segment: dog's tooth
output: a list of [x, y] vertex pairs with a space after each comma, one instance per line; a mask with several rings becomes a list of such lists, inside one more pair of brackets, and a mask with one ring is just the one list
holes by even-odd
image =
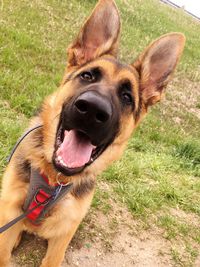
[[63, 160], [61, 158], [60, 162], [64, 167], [64, 163], [65, 164]]
[[91, 158], [91, 162], [95, 161], [93, 160], [95, 159]]
[[59, 155], [57, 159], [59, 160], [57, 161], [59, 161], [63, 160], [62, 159], [61, 155], [60, 157]]

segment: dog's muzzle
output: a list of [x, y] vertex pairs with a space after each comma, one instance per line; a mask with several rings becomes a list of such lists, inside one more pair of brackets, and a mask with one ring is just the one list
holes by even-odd
[[101, 153], [105, 150], [108, 145], [112, 143], [117, 134], [119, 126], [119, 115], [117, 111], [114, 112], [114, 104], [111, 100], [111, 97], [108, 97], [94, 90], [88, 90], [76, 96], [63, 106], [60, 122], [58, 129], [53, 160], [55, 167], [60, 171], [67, 175], [71, 175], [80, 172], [98, 158]]

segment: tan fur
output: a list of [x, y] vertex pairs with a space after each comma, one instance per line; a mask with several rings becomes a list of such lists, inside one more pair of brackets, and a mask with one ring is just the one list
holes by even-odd
[[[104, 75], [101, 84], [101, 94], [111, 94], [116, 97], [116, 87], [123, 79], [131, 82], [135, 105], [134, 110], [129, 107], [125, 108], [125, 112], [121, 110], [119, 132], [112, 143], [92, 164], [88, 166], [79, 174], [72, 176], [59, 175], [59, 180], [65, 183], [73, 182], [73, 190], [52, 208], [40, 226], [35, 226], [25, 219], [8, 230], [0, 236], [0, 267], [8, 266], [12, 250], [18, 243], [22, 231], [27, 231], [38, 235], [48, 240], [48, 251], [42, 262], [42, 267], [57, 267], [61, 265], [65, 251], [77, 228], [89, 208], [94, 192], [93, 186], [97, 175], [116, 159], [120, 158], [134, 129], [145, 115], [149, 106], [159, 101], [163, 92], [173, 73], [182, 52], [185, 40], [183, 35], [179, 33], [173, 33], [163, 36], [151, 44], [131, 66], [119, 63], [116, 58], [118, 44], [120, 25], [119, 13], [113, 0], [100, 0], [90, 17], [86, 22], [75, 41], [69, 48], [69, 60], [62, 83], [59, 89], [44, 101], [41, 114], [31, 120], [30, 127], [40, 124], [44, 126], [27, 136], [17, 150], [13, 157], [4, 174], [0, 204], [0, 227], [22, 213], [22, 207], [27, 194], [28, 184], [24, 177], [27, 175], [20, 166], [22, 160], [30, 162], [33, 167], [38, 169], [48, 176], [50, 184], [55, 184], [58, 173], [52, 163], [52, 158], [57, 128], [63, 103], [68, 101], [80, 87], [75, 77], [84, 70], [97, 66], [103, 71]], [[98, 24], [99, 34], [96, 42], [96, 28]], [[109, 14], [113, 20], [108, 19]]]

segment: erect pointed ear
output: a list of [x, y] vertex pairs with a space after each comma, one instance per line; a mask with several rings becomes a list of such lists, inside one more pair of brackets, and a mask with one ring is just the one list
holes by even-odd
[[68, 50], [69, 57], [68, 58], [69, 63], [69, 67], [74, 66], [78, 66], [83, 64], [87, 62], [104, 54], [110, 54], [116, 56], [118, 45], [118, 40], [120, 29], [120, 19], [118, 11], [114, 1], [112, 0], [99, 0], [90, 17], [88, 18], [83, 27], [80, 31], [76, 40], [72, 44]]
[[163, 90], [167, 85], [170, 80], [183, 51], [184, 46], [185, 42], [185, 38], [183, 34], [179, 33], [171, 33], [164, 35], [155, 41], [147, 48], [133, 65], [138, 70], [140, 77], [140, 87], [142, 99], [146, 107], [154, 104], [159, 101], [160, 101]]

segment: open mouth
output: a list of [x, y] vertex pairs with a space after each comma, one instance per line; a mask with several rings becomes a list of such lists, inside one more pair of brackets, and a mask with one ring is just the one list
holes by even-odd
[[66, 175], [71, 175], [76, 174], [82, 171], [85, 167], [89, 165], [97, 159], [100, 154], [104, 151], [106, 146], [103, 145], [99, 146], [94, 146], [91, 141], [89, 137], [84, 132], [74, 129], [68, 130], [64, 130], [61, 125], [58, 130], [56, 139], [55, 150], [53, 158], [53, 162], [56, 169]]

